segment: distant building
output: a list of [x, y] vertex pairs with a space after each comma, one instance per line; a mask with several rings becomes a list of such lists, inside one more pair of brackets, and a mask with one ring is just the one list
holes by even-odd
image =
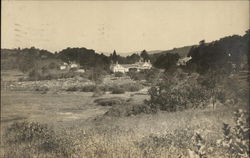
[[64, 70], [69, 69], [67, 70], [74, 68], [79, 68], [80, 67], [79, 64], [78, 64], [74, 62], [69, 63], [69, 64], [64, 62], [61, 66], [60, 64], [60, 70]]
[[78, 68], [79, 65], [75, 63], [71, 63], [69, 64], [70, 68]]
[[118, 64], [118, 62], [115, 63], [117, 64], [113, 64], [110, 66], [110, 70], [115, 73], [116, 72], [120, 72], [124, 73], [128, 72], [132, 69], [133, 69], [137, 71], [145, 70], [147, 69], [151, 69], [152, 67], [152, 63], [151, 65], [150, 61], [148, 61], [142, 62], [140, 59], [140, 61], [133, 64]]
[[185, 57], [178, 60], [177, 64], [178, 66], [185, 65], [186, 65], [187, 62], [192, 59], [191, 55], [190, 57]]
[[60, 70], [66, 70], [68, 68], [68, 64], [64, 62], [61, 66], [60, 64]]

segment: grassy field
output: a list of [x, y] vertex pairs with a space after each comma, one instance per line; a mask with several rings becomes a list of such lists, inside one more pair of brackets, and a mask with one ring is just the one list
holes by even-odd
[[[165, 112], [159, 112], [155, 114], [145, 114], [133, 115], [129, 117], [118, 117], [106, 116], [105, 113], [112, 107], [108, 106], [101, 106], [95, 103], [95, 99], [120, 97], [126, 100], [129, 100], [129, 104], [140, 104], [150, 96], [147, 95], [147, 87], [137, 92], [127, 92], [124, 94], [116, 94], [106, 93], [99, 97], [93, 97], [93, 92], [78, 92], [56, 91], [50, 90], [46, 93], [42, 93], [38, 91], [23, 91], [1, 90], [1, 157], [84, 157], [91, 158], [95, 157], [106, 158], [121, 158], [134, 157], [139, 158], [150, 157], [188, 157], [188, 150], [193, 147], [191, 140], [195, 132], [200, 133], [205, 142], [207, 157], [228, 157], [223, 150], [216, 148], [216, 140], [223, 138], [223, 122], [234, 126], [233, 112], [240, 108], [248, 110], [246, 106], [223, 105], [217, 106], [215, 110], [210, 107], [203, 109], [192, 109], [173, 113]], [[54, 143], [60, 145], [55, 150], [49, 151], [44, 151], [36, 147], [37, 142], [8, 144], [4, 143], [6, 138], [6, 131], [13, 123], [18, 121], [37, 122], [41, 124], [46, 124], [56, 133], [56, 138]], [[119, 106], [128, 106], [125, 104]], [[11, 78], [11, 74], [7, 77]]]

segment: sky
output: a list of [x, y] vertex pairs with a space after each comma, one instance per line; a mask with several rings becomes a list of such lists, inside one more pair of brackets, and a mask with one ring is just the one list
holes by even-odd
[[98, 52], [111, 52], [115, 49], [119, 53], [143, 50], [166, 50], [183, 46], [197, 44], [204, 39], [208, 42], [233, 34], [243, 35], [249, 28], [249, 1], [91, 1], [2, 1], [1, 34], [1, 48], [22, 48], [34, 46], [37, 48], [44, 49], [54, 52], [59, 51], [68, 47], [83, 47], [96, 50]]

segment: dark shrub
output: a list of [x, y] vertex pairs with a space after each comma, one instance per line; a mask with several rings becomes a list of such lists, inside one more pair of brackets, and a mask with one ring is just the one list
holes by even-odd
[[60, 66], [54, 62], [51, 62], [48, 67], [50, 68], [48, 69], [56, 69]]
[[113, 87], [112, 87], [108, 85], [99, 85], [98, 88], [103, 91], [105, 92], [110, 91], [112, 91]]
[[128, 75], [131, 79], [136, 80], [145, 80], [146, 78], [146, 73], [144, 72], [128, 72]]
[[96, 86], [94, 85], [87, 85], [83, 86], [79, 85], [81, 86], [74, 86], [70, 87], [65, 91], [75, 91], [90, 92], [94, 92], [96, 90]]
[[69, 69], [71, 70], [69, 71], [74, 72], [78, 70], [79, 69], [75, 67]]
[[122, 103], [126, 102], [126, 100], [122, 98], [118, 97], [113, 97], [111, 98], [105, 98], [95, 99], [97, 100], [93, 101], [99, 105], [106, 106], [111, 106], [119, 104], [124, 104]]
[[49, 89], [49, 88], [45, 86], [39, 86], [35, 88], [35, 91], [39, 91], [45, 93], [50, 90]]
[[136, 115], [143, 113], [148, 114], [152, 114], [157, 112], [157, 109], [151, 107], [145, 104], [138, 104], [138, 105], [127, 103], [129, 102], [126, 102], [122, 104], [117, 104], [108, 110], [105, 114], [106, 116], [117, 117], [125, 117], [129, 116]]
[[115, 75], [115, 77], [123, 77], [124, 74], [121, 72], [116, 72]]
[[84, 86], [80, 88], [82, 92], [94, 92], [96, 88], [96, 86], [94, 85], [88, 85]]
[[186, 74], [182, 74], [182, 72], [177, 72], [177, 73], [172, 76], [172, 77], [168, 75], [161, 81], [154, 86], [151, 87], [149, 91], [150, 99], [146, 101], [146, 104], [150, 105], [165, 111], [176, 111], [185, 109], [190, 108], [204, 107], [207, 103], [208, 99], [210, 98], [206, 89], [197, 83], [197, 75], [195, 74], [188, 76]]
[[121, 94], [125, 93], [125, 89], [121, 87], [117, 86], [115, 86], [112, 91], [112, 94]]
[[66, 91], [80, 91], [80, 88], [76, 86], [71, 86], [73, 87], [69, 87]]
[[140, 84], [138, 83], [125, 83], [127, 84], [123, 84], [119, 86], [126, 91], [130, 92], [134, 92], [138, 91], [144, 87]]

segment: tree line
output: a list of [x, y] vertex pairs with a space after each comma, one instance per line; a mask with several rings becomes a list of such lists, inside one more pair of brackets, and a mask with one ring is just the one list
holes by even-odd
[[[174, 49], [174, 52], [170, 53], [172, 51], [164, 51], [160, 53], [156, 54], [149, 54], [146, 50], [124, 57], [120, 55], [115, 50], [108, 56], [103, 54], [99, 54], [95, 52], [95, 50], [82, 47], [83, 48], [67, 48], [62, 50], [58, 52], [53, 53], [46, 50], [30, 47], [32, 48], [16, 49], [1, 49], [1, 69], [19, 69], [24, 72], [26, 72], [35, 67], [41, 62], [45, 62], [51, 61], [59, 63], [60, 62], [67, 62], [65, 63], [75, 62], [85, 69], [93, 69], [93, 68], [101, 70], [109, 71], [110, 64], [117, 62], [121, 64], [132, 64], [142, 59], [144, 61], [148, 61], [150, 60], [154, 67], [161, 69], [169, 70], [173, 67], [176, 67], [176, 64], [181, 57], [178, 52], [178, 49]], [[205, 40], [200, 41], [199, 45], [191, 47], [187, 55], [192, 58], [184, 68], [190, 70], [200, 73], [204, 73], [211, 69], [222, 69], [222, 68], [226, 71], [231, 71], [233, 64], [235, 67], [235, 69], [240, 69], [248, 64], [250, 60], [249, 49], [249, 29], [244, 36], [235, 35], [226, 37], [206, 44]]]

